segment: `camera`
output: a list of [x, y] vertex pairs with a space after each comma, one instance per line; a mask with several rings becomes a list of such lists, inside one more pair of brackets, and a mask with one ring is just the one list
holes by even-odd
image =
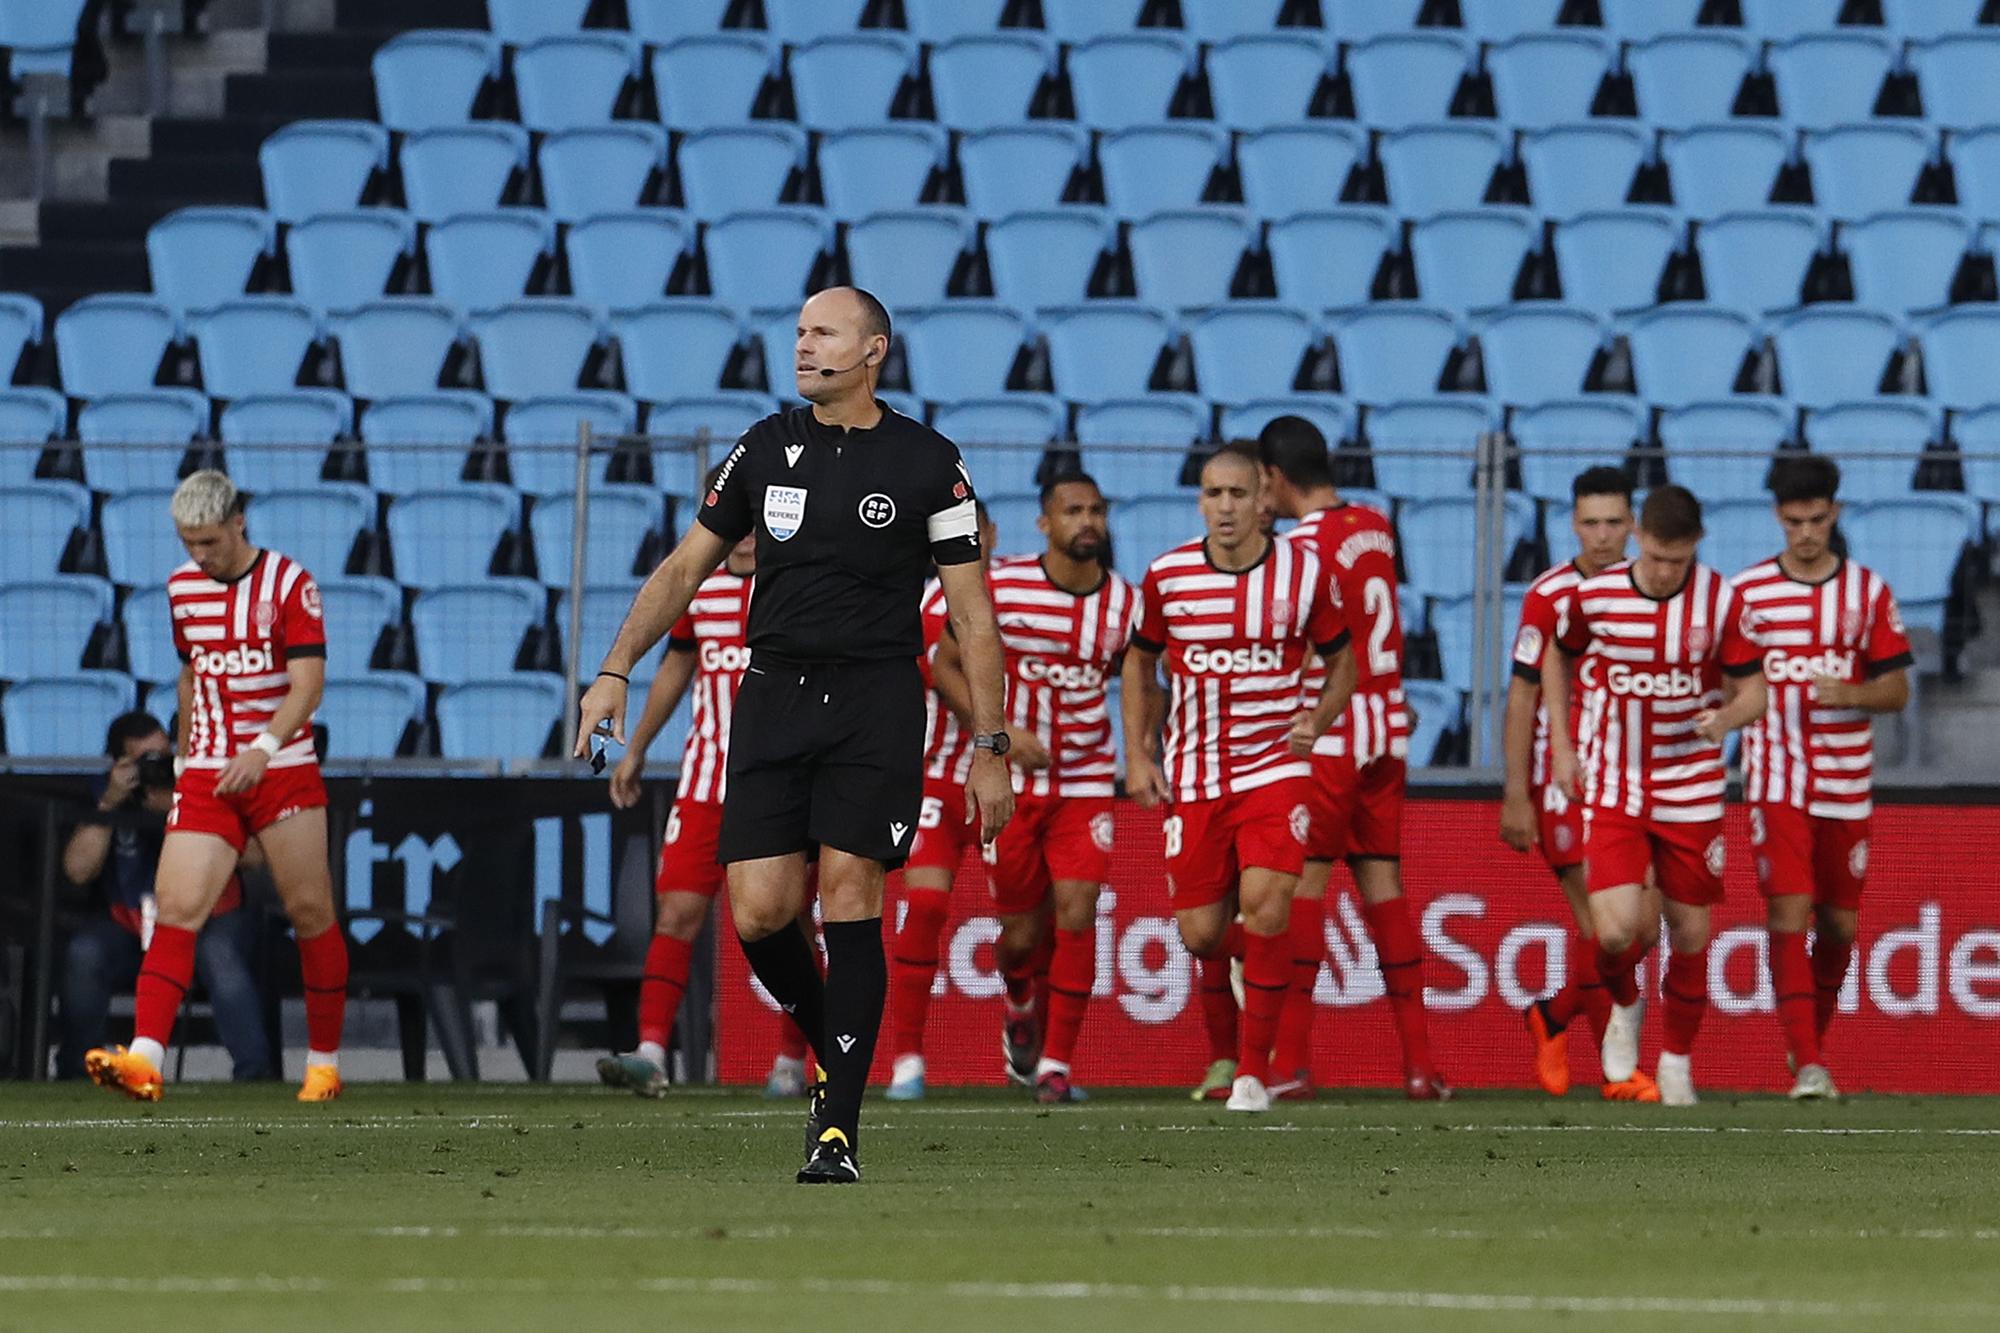
[[175, 784], [173, 758], [170, 754], [158, 753], [148, 753], [138, 759], [137, 770], [140, 786], [149, 789], [171, 789]]

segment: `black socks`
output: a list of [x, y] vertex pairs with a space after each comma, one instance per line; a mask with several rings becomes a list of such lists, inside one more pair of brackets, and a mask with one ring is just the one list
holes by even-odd
[[887, 989], [887, 968], [883, 946], [881, 917], [857, 921], [823, 923], [828, 965], [825, 987], [823, 1040], [819, 1044], [820, 1059], [827, 1072], [827, 1092], [823, 1125], [845, 1131], [851, 1145], [855, 1143], [862, 1099], [876, 1045]]

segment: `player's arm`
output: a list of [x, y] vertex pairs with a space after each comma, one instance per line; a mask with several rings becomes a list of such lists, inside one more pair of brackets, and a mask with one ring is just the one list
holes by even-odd
[[1121, 703], [1126, 741], [1126, 785], [1128, 794], [1145, 807], [1153, 808], [1169, 798], [1170, 794], [1158, 758], [1160, 730], [1165, 710], [1165, 695], [1158, 678], [1159, 647], [1134, 639], [1127, 649], [1122, 670]]
[[631, 808], [639, 799], [641, 774], [650, 746], [680, 703], [694, 674], [697, 658], [693, 648], [676, 646], [668, 652], [651, 683], [641, 716], [632, 734], [629, 747], [614, 770], [609, 783], [613, 805], [620, 809]]
[[1358, 679], [1358, 667], [1349, 633], [1342, 629], [1333, 641], [1318, 646], [1318, 650], [1327, 667], [1325, 683], [1315, 707], [1295, 715], [1288, 740], [1289, 751], [1300, 758], [1310, 755], [1316, 742], [1348, 708]]
[[[937, 573], [947, 601], [949, 636], [958, 642], [970, 700], [970, 711], [975, 734], [984, 735], [1004, 730], [1003, 651], [981, 561], [939, 564]], [[989, 751], [975, 749], [971, 776], [967, 785], [968, 814], [976, 807], [980, 818], [982, 843], [990, 844], [1013, 815], [1013, 784], [1005, 760]]]
[[1541, 669], [1535, 668], [1531, 679], [1517, 663], [1511, 678], [1503, 722], [1503, 749], [1505, 773], [1500, 829], [1501, 840], [1516, 851], [1526, 852], [1534, 847], [1538, 833], [1530, 788], [1533, 743], [1537, 708], [1541, 701]]
[[613, 740], [625, 745], [624, 713], [631, 669], [667, 632], [669, 628], [685, 614], [702, 582], [721, 564], [735, 540], [710, 529], [705, 522], [696, 522], [642, 585], [598, 674], [580, 701], [580, 719], [573, 757], [583, 758], [599, 723], [610, 720]]
[[1828, 707], [1849, 708], [1872, 713], [1893, 713], [1902, 711], [1908, 705], [1910, 694], [1907, 664], [1893, 666], [1860, 682], [1847, 682], [1823, 675], [1814, 678], [1814, 696], [1817, 702]]
[[177, 709], [175, 723], [175, 750], [177, 775], [188, 754], [189, 738], [193, 708], [195, 674], [191, 663], [184, 661], [177, 680]]
[[[973, 712], [971, 690], [956, 636], [949, 630], [941, 636], [931, 659], [932, 684], [941, 701], [964, 726], [973, 726]], [[1027, 771], [1039, 771], [1050, 766], [1050, 757], [1039, 736], [1032, 730], [1010, 724], [1005, 728], [1009, 736], [1009, 757], [1016, 766]]]
[[1719, 744], [1727, 734], [1762, 717], [1767, 706], [1767, 689], [1760, 663], [1750, 663], [1747, 668], [1726, 668], [1723, 680], [1724, 702], [1720, 708], [1702, 711], [1696, 718], [1696, 733], [1706, 739]]
[[1544, 655], [1542, 666], [1542, 704], [1547, 717], [1550, 766], [1550, 781], [1573, 800], [1580, 798], [1580, 768], [1569, 724], [1572, 701], [1574, 669], [1573, 655], [1566, 645], [1551, 644]]
[[247, 791], [261, 779], [271, 759], [286, 742], [310, 721], [322, 698], [325, 676], [324, 645], [300, 645], [287, 650], [286, 670], [290, 686], [263, 732], [233, 757], [217, 777], [215, 793], [224, 795]]

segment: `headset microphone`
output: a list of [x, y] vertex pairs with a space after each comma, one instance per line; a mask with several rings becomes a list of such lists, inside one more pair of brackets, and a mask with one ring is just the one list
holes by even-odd
[[828, 368], [821, 368], [818, 373], [824, 377], [832, 377], [847, 374], [871, 364], [864, 356], [864, 360], [844, 369]]

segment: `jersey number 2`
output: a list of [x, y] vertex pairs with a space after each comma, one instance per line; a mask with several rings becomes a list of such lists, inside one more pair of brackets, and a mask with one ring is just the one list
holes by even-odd
[[1370, 674], [1377, 676], [1388, 675], [1397, 669], [1397, 655], [1386, 647], [1394, 622], [1396, 599], [1388, 581], [1379, 577], [1372, 577], [1364, 583], [1363, 596], [1364, 612], [1373, 619], [1368, 638]]

